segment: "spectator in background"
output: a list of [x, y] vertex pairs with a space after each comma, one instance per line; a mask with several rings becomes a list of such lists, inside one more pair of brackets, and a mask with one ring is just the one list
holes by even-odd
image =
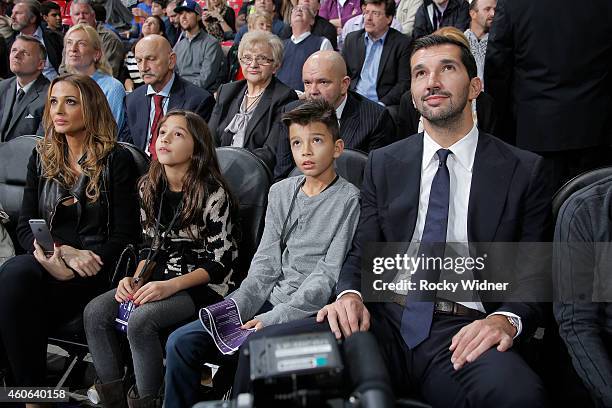
[[411, 38], [415, 21], [416, 14], [418, 10], [423, 4], [423, 0], [401, 0], [397, 6], [396, 17], [401, 24], [402, 27], [401, 32]]
[[42, 24], [43, 22], [40, 11], [40, 3], [35, 0], [19, 0], [14, 5], [11, 17], [12, 21], [11, 27], [15, 32], [6, 44], [10, 50], [14, 41], [17, 36], [23, 34], [32, 36], [38, 39], [45, 47], [47, 52], [47, 56], [43, 73], [47, 79], [51, 80], [57, 76], [61, 61], [63, 48], [61, 35], [54, 31], [43, 28]]
[[298, 5], [293, 8], [291, 24], [293, 34], [290, 39], [284, 40], [284, 50], [282, 63], [277, 73], [277, 78], [290, 87], [295, 90], [303, 91], [304, 89], [302, 78], [302, 68], [305, 62], [310, 55], [317, 51], [324, 50], [334, 50], [328, 39], [311, 34], [311, 28], [314, 21], [314, 16], [310, 8], [304, 5]]
[[[337, 49], [337, 32], [336, 27], [332, 25], [329, 21], [323, 18], [318, 15], [320, 8], [320, 0], [299, 0], [297, 5], [304, 5], [309, 7], [315, 17], [314, 18], [314, 23], [311, 29], [311, 33], [314, 35], [324, 37], [328, 39], [334, 49]], [[290, 39], [293, 34], [291, 26], [287, 26], [281, 33], [279, 36], [282, 39]]]
[[[126, 54], [124, 66], [122, 73], [122, 78], [126, 92], [132, 92], [138, 87], [144, 84], [143, 80], [139, 72], [134, 52], [136, 41], [129, 52]], [[162, 19], [158, 16], [148, 16], [143, 24], [141, 34], [141, 38], [155, 34], [164, 36], [164, 25]]]
[[412, 36], [414, 40], [423, 36], [428, 35], [441, 28], [447, 26], [452, 26], [464, 31], [469, 27], [470, 23], [469, 4], [467, 0], [426, 0], [418, 10], [415, 19]]
[[[262, 11], [255, 11], [248, 16], [248, 31], [260, 30], [272, 33], [272, 23], [273, 19], [272, 14]], [[237, 80], [244, 79], [240, 65], [238, 54], [239, 43], [234, 42], [234, 43], [230, 48], [228, 52], [228, 68], [229, 74], [226, 82], [230, 82]]]
[[[347, 75], [346, 65], [341, 55], [334, 51], [319, 51], [310, 56], [304, 64], [302, 74], [305, 92], [304, 99], [324, 99], [335, 108], [340, 127], [340, 133], [345, 143], [345, 148], [357, 149], [366, 153], [395, 141], [395, 125], [386, 109], [355, 92], [349, 90], [350, 79]], [[271, 138], [278, 140], [276, 151], [277, 156], [274, 171], [274, 177], [276, 181], [287, 177], [295, 165], [292, 155], [287, 126], [278, 121], [273, 128]], [[287, 112], [304, 102], [300, 100], [288, 104], [283, 108], [281, 113]]]
[[98, 85], [102, 90], [107, 99], [111, 111], [115, 119], [118, 129], [122, 129], [125, 119], [125, 90], [119, 81], [112, 76], [112, 71], [108, 62], [102, 50], [101, 40], [95, 29], [87, 24], [76, 24], [69, 29], [64, 38], [66, 64], [66, 68], [69, 73], [85, 75], [91, 77]]
[[490, 28], [494, 19], [497, 0], [472, 0], [470, 7], [470, 16], [471, 20], [470, 27], [465, 31], [465, 35], [469, 43], [471, 51], [476, 60], [479, 78], [484, 82], [484, 67]]
[[291, 13], [294, 7], [298, 4], [298, 0], [281, 0], [281, 2], [280, 13], [279, 13], [286, 25], [290, 25], [291, 21]]
[[235, 13], [233, 9], [227, 5], [226, 0], [208, 0], [208, 9], [204, 9], [202, 13], [202, 22], [207, 33], [220, 41], [231, 40], [235, 35]]
[[153, 135], [161, 117], [173, 109], [189, 110], [199, 115], [204, 121], [208, 121], [215, 103], [213, 96], [208, 92], [186, 81], [174, 72], [176, 57], [168, 41], [161, 36], [153, 34], [138, 41], [135, 47], [136, 60], [140, 74], [146, 86], [142, 86], [127, 96], [126, 103], [127, 107], [126, 111], [129, 134], [127, 138], [122, 140], [130, 142], [149, 155], [154, 152], [154, 146]]
[[92, 0], [73, 0], [70, 7], [70, 12], [73, 24], [87, 24], [96, 30], [101, 41], [103, 54], [110, 65], [112, 69], [112, 75], [118, 78], [123, 63], [125, 52], [124, 47], [119, 37], [115, 33], [104, 27], [104, 22], [96, 22], [95, 12], [92, 6]]
[[[4, 0], [0, 0], [0, 35], [6, 40], [10, 39], [13, 35], [13, 31], [11, 28], [11, 19], [8, 15], [9, 9], [9, 4]], [[5, 54], [0, 54], [1, 55], [7, 55]]]
[[612, 101], [610, 68], [612, 64], [612, 43], [610, 32], [612, 25], [612, 2], [605, 0], [590, 1], [588, 6], [578, 6], [574, 0], [537, 1], [521, 0], [498, 0], [495, 17], [489, 36], [485, 67], [486, 90], [494, 98], [499, 120], [495, 135], [521, 148], [535, 152], [543, 156], [550, 172], [551, 184], [556, 189], [565, 181], [586, 170], [608, 165], [612, 160], [609, 147], [612, 143]]
[[338, 32], [342, 29], [345, 23], [350, 19], [362, 13], [362, 11], [359, 0], [324, 0], [319, 11], [319, 15], [327, 20], [336, 27]]
[[175, 10], [179, 15], [179, 21], [183, 34], [174, 47], [177, 58], [177, 71], [184, 79], [205, 90], [214, 93], [227, 76], [227, 68], [225, 56], [218, 41], [200, 28], [199, 21], [202, 11], [200, 5], [194, 0], [184, 0]]
[[0, 142], [6, 142], [22, 135], [43, 134], [42, 118], [46, 100], [49, 81], [42, 73], [46, 56], [46, 51], [44, 47], [36, 38], [25, 35], [19, 35], [12, 45], [10, 53], [10, 68], [15, 77], [0, 82]]
[[283, 59], [283, 45], [279, 38], [267, 32], [257, 30], [246, 34], [244, 40], [239, 44], [238, 54], [245, 80], [224, 84], [218, 89], [217, 100], [209, 124], [212, 134], [217, 146], [232, 146], [245, 148], [260, 157], [270, 168], [274, 167], [276, 147], [276, 140], [271, 135], [271, 128], [279, 121], [282, 107], [291, 101], [297, 99], [296, 92], [274, 77]]
[[[342, 50], [346, 37], [349, 33], [360, 30], [364, 28], [365, 20], [363, 13], [365, 9], [365, 5], [363, 0], [360, 0], [362, 10], [362, 14], [353, 17], [346, 22], [339, 37], [340, 45], [340, 50]], [[398, 19], [394, 17], [391, 24], [391, 27], [401, 32], [402, 27]]]
[[343, 55], [347, 63], [348, 73], [351, 79], [351, 89], [371, 100], [385, 106], [399, 105], [401, 96], [410, 86], [410, 62], [411, 40], [390, 26], [395, 12], [395, 4], [393, 0], [364, 0], [365, 7], [364, 16], [365, 20], [364, 29], [351, 33], [347, 36], [343, 51]]
[[167, 17], [165, 11], [166, 7], [166, 3], [165, 0], [153, 0], [151, 4], [151, 15], [160, 17], [165, 23], [167, 21]]
[[62, 23], [61, 10], [59, 6], [56, 2], [51, 1], [47, 1], [41, 4], [41, 15], [44, 21], [46, 29], [53, 31], [63, 34]]
[[165, 28], [166, 36], [172, 47], [175, 45], [178, 40], [181, 33], [180, 25], [178, 19], [178, 14], [174, 11], [176, 7], [176, 1], [172, 1], [167, 4], [166, 9], [166, 13], [168, 20]]
[[[258, 11], [264, 11], [269, 13], [273, 15], [272, 33], [280, 37], [281, 32], [285, 29], [286, 25], [283, 21], [277, 18], [276, 13], [276, 6], [274, 0], [255, 0], [254, 5], [254, 9]], [[248, 30], [248, 25], [246, 26], [242, 26], [238, 31], [234, 40], [235, 43], [239, 43], [242, 37]]]

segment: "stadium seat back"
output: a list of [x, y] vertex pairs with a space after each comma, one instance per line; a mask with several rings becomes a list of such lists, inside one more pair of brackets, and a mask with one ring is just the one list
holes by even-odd
[[[337, 174], [356, 186], [357, 188], [361, 189], [365, 167], [367, 162], [368, 156], [364, 153], [358, 150], [354, 149], [345, 148], [343, 152], [338, 159], [336, 159], [335, 165]], [[290, 172], [289, 177], [297, 176], [302, 174], [300, 170], [296, 167]]]
[[268, 193], [272, 180], [271, 172], [262, 160], [252, 153], [245, 149], [233, 147], [218, 147], [216, 151], [221, 171], [234, 197], [238, 201], [240, 216], [240, 227], [239, 260], [234, 281], [237, 286], [246, 275], [252, 258], [259, 244], [263, 232]]
[[610, 167], [603, 167], [585, 172], [575, 177], [567, 182], [557, 191], [553, 197], [552, 206], [553, 216], [556, 221], [556, 219], [559, 211], [564, 202], [573, 194], [579, 190], [607, 177], [612, 176], [612, 166]]
[[40, 137], [27, 135], [16, 138], [4, 143], [0, 143], [0, 202], [4, 210], [9, 216], [9, 222], [5, 225], [15, 244], [15, 248], [19, 248], [15, 234], [17, 223], [22, 202], [24, 188], [26, 184], [27, 171], [27, 167], [30, 157], [35, 146]]

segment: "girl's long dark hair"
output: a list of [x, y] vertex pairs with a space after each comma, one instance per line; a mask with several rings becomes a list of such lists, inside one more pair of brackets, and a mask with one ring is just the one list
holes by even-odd
[[[236, 215], [237, 205], [221, 173], [210, 131], [205, 121], [198, 115], [190, 111], [174, 109], [168, 112], [161, 120], [157, 128], [158, 132], [166, 120], [172, 116], [181, 116], [185, 118], [187, 129], [190, 133], [194, 142], [194, 150], [190, 165], [183, 182], [183, 192], [182, 209], [177, 221], [177, 226], [185, 228], [191, 225], [202, 225], [204, 208], [209, 195], [222, 186], [229, 201], [231, 215]], [[167, 181], [163, 165], [155, 160], [150, 163], [149, 171], [139, 180], [139, 188], [142, 194], [141, 205], [145, 213], [145, 228], [154, 228], [156, 221], [158, 207], [160, 198], [167, 186]], [[193, 228], [188, 228], [189, 234], [193, 232]], [[236, 225], [236, 218], [232, 223]]]

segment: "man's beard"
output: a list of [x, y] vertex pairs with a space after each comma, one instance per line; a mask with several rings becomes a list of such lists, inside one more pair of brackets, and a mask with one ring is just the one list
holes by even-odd
[[[437, 127], [448, 127], [454, 124], [459, 120], [468, 101], [468, 92], [467, 91], [460, 96], [458, 104], [453, 103], [452, 95], [450, 93], [442, 91], [435, 91], [428, 94], [421, 99], [421, 103], [417, 107], [418, 111], [420, 112], [421, 116], [428, 120], [431, 124]], [[447, 109], [435, 111], [426, 106], [424, 99], [434, 95], [448, 96], [449, 105]]]
[[11, 23], [11, 26], [12, 30], [19, 32], [24, 28], [26, 27], [26, 24], [24, 24], [17, 22], [13, 22], [15, 23]]

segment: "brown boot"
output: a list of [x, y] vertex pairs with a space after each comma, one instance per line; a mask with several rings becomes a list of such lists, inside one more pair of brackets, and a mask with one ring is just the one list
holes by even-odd
[[162, 405], [161, 398], [157, 396], [153, 396], [139, 397], [137, 390], [135, 385], [129, 389], [127, 396], [127, 402], [129, 408], [160, 408]]
[[123, 379], [104, 384], [100, 383], [96, 383], [95, 388], [100, 398], [100, 404], [106, 408], [127, 408], [126, 394], [127, 394], [125, 381]]

